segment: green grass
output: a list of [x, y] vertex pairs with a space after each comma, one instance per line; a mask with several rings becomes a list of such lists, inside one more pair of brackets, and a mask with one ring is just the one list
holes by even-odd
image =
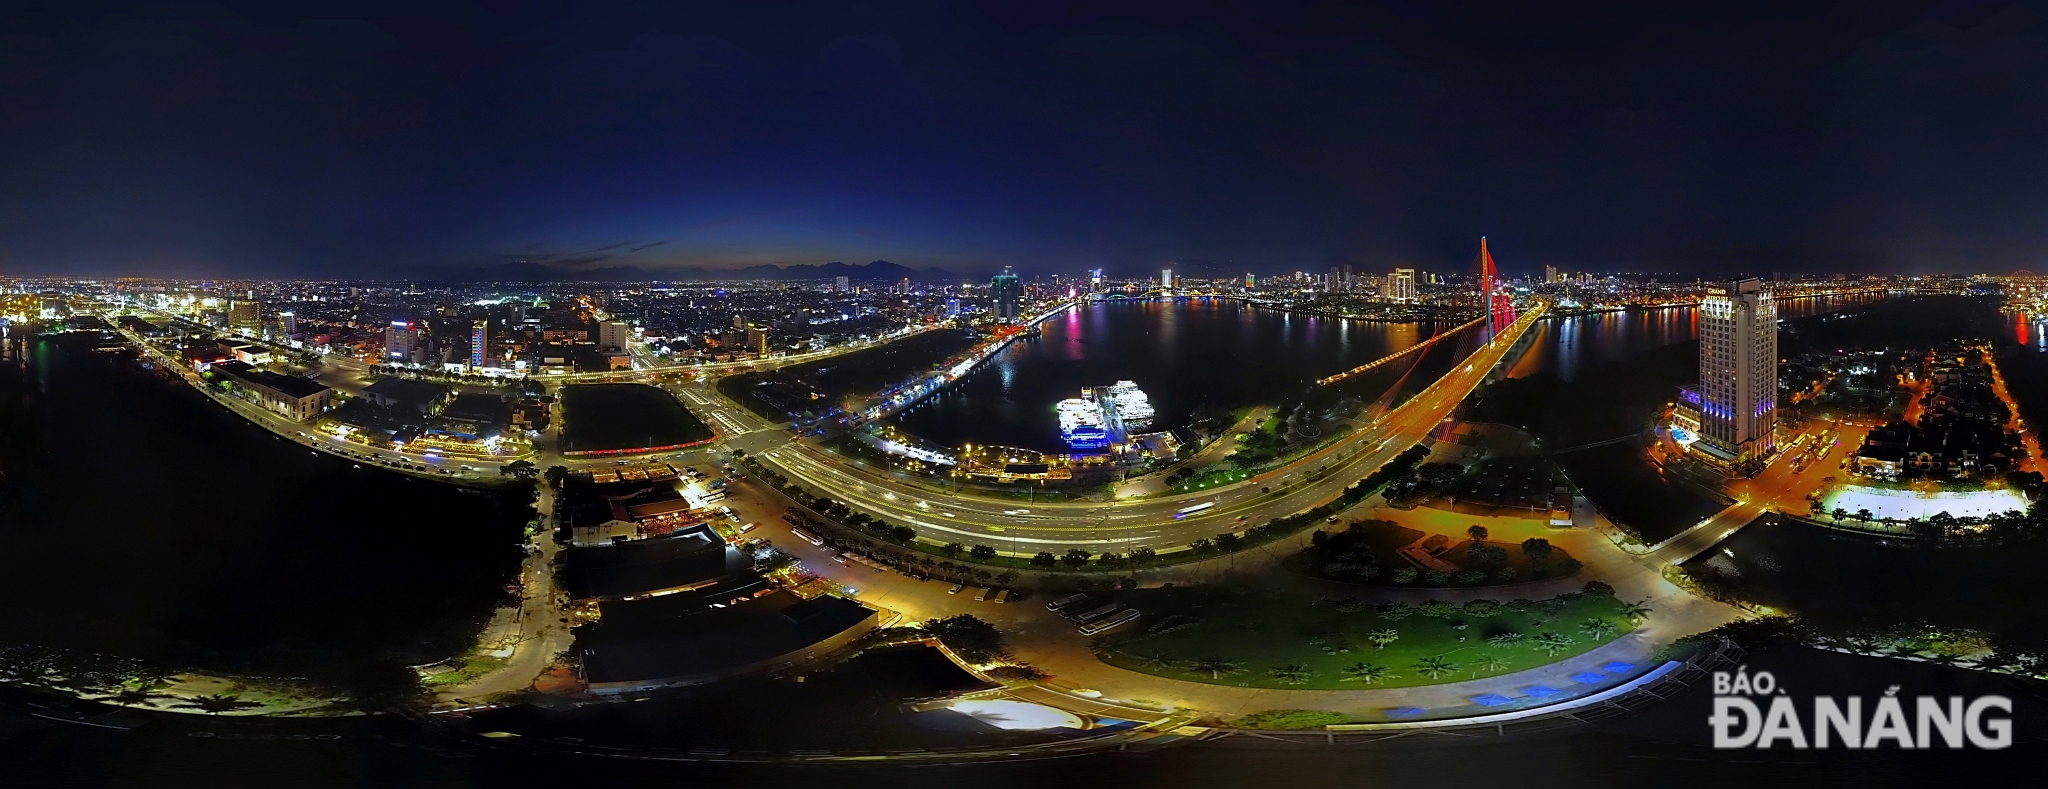
[[[1118, 599], [1143, 611], [1143, 620], [1099, 644], [1098, 656], [1111, 665], [1162, 677], [1231, 686], [1291, 689], [1342, 689], [1414, 687], [1502, 675], [1550, 664], [1590, 650], [1630, 630], [1634, 625], [1619, 614], [1620, 603], [1609, 595], [1571, 595], [1481, 617], [1460, 611], [1440, 619], [1417, 613], [1394, 620], [1371, 608], [1346, 613], [1335, 603], [1295, 594], [1249, 588], [1200, 586], [1125, 591]], [[1372, 683], [1346, 679], [1345, 668], [1360, 662], [1385, 667], [1390, 676]], [[1573, 643], [1551, 654], [1533, 642], [1542, 632], [1569, 636]], [[1425, 658], [1439, 658], [1456, 667], [1448, 674], [1432, 678], [1416, 668]], [[1580, 629], [1583, 622], [1598, 619], [1614, 624], [1614, 634], [1594, 638]], [[1367, 634], [1382, 629], [1394, 629], [1398, 638], [1383, 648], [1375, 648]], [[1487, 638], [1505, 633], [1522, 633], [1522, 643], [1502, 646], [1490, 644]], [[1234, 668], [1213, 676], [1204, 668], [1206, 658], [1218, 658]], [[1291, 679], [1274, 671], [1296, 665], [1305, 673]], [[1488, 668], [1488, 658], [1501, 662]]]

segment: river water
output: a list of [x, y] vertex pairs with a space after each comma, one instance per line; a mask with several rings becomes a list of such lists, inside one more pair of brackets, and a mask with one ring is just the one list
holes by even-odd
[[975, 442], [1058, 452], [1067, 450], [1059, 435], [1054, 403], [1080, 395], [1080, 388], [1131, 380], [1148, 394], [1156, 411], [1155, 431], [1185, 426], [1192, 411], [1204, 402], [1228, 409], [1272, 401], [1319, 378], [1363, 364], [1427, 339], [1436, 329], [1435, 325], [1360, 321], [1266, 309], [1231, 300], [1194, 300], [1177, 302], [1103, 302], [1080, 306], [1044, 322], [1041, 336], [1017, 341], [959, 382], [900, 415], [897, 420], [909, 433], [950, 447]]
[[34, 340], [24, 360], [0, 362], [0, 593], [10, 602], [0, 621], [0, 639], [163, 660], [169, 666], [296, 676], [357, 657], [426, 662], [462, 649], [516, 570], [525, 502], [362, 468], [287, 442], [212, 403], [180, 382], [144, 369], [129, 350], [94, 350], [104, 344], [89, 334]]

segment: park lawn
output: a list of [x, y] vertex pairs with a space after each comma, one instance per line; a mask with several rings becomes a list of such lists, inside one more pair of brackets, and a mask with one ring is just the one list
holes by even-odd
[[[1553, 663], [1588, 651], [1629, 631], [1635, 625], [1619, 613], [1621, 603], [1609, 594], [1575, 595], [1531, 604], [1526, 612], [1505, 609], [1484, 618], [1456, 613], [1447, 618], [1431, 618], [1418, 612], [1391, 620], [1369, 606], [1350, 614], [1339, 610], [1339, 603], [1291, 593], [1250, 588], [1197, 586], [1136, 590], [1123, 593], [1117, 599], [1143, 611], [1143, 618], [1098, 645], [1098, 656], [1110, 665], [1164, 677], [1213, 684], [1264, 688], [1326, 690], [1424, 686], [1507, 674]], [[1362, 662], [1387, 667], [1392, 675], [1372, 685], [1346, 679], [1343, 668]], [[1434, 679], [1417, 671], [1415, 664], [1428, 657], [1440, 657], [1456, 665], [1454, 672]], [[1532, 641], [1545, 632], [1570, 636], [1573, 643], [1551, 655]], [[1210, 656], [1237, 664], [1237, 672], [1213, 676], [1199, 667]], [[1374, 649], [1366, 634], [1384, 628], [1396, 631], [1397, 639], [1383, 649]], [[1615, 624], [1612, 635], [1591, 637], [1580, 626], [1595, 618]], [[1291, 664], [1308, 671], [1302, 682], [1287, 682], [1270, 671]], [[1488, 644], [1488, 637], [1508, 632], [1523, 633], [1523, 642], [1505, 647]], [[1479, 668], [1478, 662], [1489, 655], [1504, 663], [1493, 670]]]

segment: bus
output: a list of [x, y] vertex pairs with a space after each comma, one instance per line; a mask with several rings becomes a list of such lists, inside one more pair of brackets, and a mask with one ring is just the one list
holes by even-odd
[[1175, 514], [1174, 519], [1179, 520], [1215, 507], [1214, 502], [1206, 502], [1201, 504], [1196, 505], [1180, 510]]
[[822, 546], [824, 542], [822, 538], [802, 529], [792, 527], [791, 531], [794, 535], [816, 546]]
[[1138, 609], [1130, 608], [1115, 615], [1090, 624], [1085, 624], [1080, 627], [1081, 634], [1092, 636], [1121, 626], [1139, 618], [1141, 614]]
[[1046, 607], [1049, 611], [1058, 612], [1070, 606], [1084, 602], [1089, 598], [1085, 593], [1078, 593], [1073, 595], [1049, 602]]
[[1080, 614], [1072, 618], [1079, 624], [1085, 624], [1109, 615], [1123, 607], [1120, 603], [1111, 602], [1097, 608]]

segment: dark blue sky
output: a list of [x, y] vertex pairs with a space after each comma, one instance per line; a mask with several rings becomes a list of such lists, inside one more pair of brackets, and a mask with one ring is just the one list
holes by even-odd
[[1264, 271], [1328, 266], [1462, 268], [1485, 233], [1505, 268], [1683, 271], [2001, 271], [2048, 264], [2048, 10], [2012, 3], [1761, 3], [1472, 6], [1384, 3], [728, 3], [691, 6], [419, 2], [399, 4], [4, 5], [0, 9], [0, 273], [242, 274], [399, 276], [525, 259], [563, 267], [718, 267], [879, 259], [971, 273], [1010, 263], [1029, 271], [1148, 270], [1173, 261]]

